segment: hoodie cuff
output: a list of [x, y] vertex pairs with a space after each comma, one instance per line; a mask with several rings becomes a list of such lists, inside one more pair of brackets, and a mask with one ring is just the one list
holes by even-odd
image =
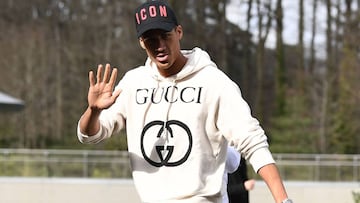
[[249, 159], [249, 161], [253, 168], [256, 173], [257, 173], [259, 169], [266, 165], [270, 164], [275, 163], [275, 160], [274, 160], [272, 155], [268, 148], [260, 148], [253, 153]]
[[80, 127], [78, 124], [77, 131], [77, 135], [80, 142], [83, 143], [87, 144], [98, 143], [101, 139], [102, 129], [100, 126], [100, 130], [97, 133], [93, 135], [88, 135], [84, 134], [80, 131]]

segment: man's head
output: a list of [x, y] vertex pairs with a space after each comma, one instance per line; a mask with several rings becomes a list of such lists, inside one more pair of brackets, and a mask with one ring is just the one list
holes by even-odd
[[173, 11], [166, 3], [159, 1], [150, 1], [143, 4], [135, 10], [135, 19], [137, 34], [141, 46], [147, 53], [149, 57], [156, 65], [161, 75], [166, 77], [178, 73], [183, 67], [187, 59], [182, 54], [180, 48], [180, 41], [183, 35], [182, 27], [178, 23]]
[[173, 11], [165, 2], [159, 1], [149, 1], [139, 6], [135, 11], [135, 21], [137, 33], [137, 38], [141, 37], [144, 32], [155, 29], [159, 29], [167, 31], [171, 31], [175, 27], [178, 25], [177, 19]]

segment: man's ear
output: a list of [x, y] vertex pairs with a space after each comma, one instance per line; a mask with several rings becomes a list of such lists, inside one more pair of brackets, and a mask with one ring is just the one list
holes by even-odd
[[181, 40], [183, 36], [183, 29], [181, 25], [178, 25], [175, 30], [179, 37], [179, 40]]
[[143, 39], [140, 37], [139, 39], [139, 43], [142, 48], [145, 49], [146, 49]]

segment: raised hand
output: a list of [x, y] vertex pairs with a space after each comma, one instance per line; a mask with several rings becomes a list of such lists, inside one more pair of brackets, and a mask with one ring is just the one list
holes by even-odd
[[89, 72], [89, 79], [90, 85], [88, 95], [88, 102], [89, 108], [93, 109], [94, 110], [101, 110], [109, 108], [114, 103], [116, 99], [120, 94], [121, 90], [118, 90], [114, 92], [113, 91], [115, 84], [117, 76], [117, 69], [113, 68], [111, 72], [111, 69], [110, 64], [106, 64], [104, 74], [103, 73], [103, 65], [98, 65], [96, 80], [95, 82], [94, 72], [92, 71]]

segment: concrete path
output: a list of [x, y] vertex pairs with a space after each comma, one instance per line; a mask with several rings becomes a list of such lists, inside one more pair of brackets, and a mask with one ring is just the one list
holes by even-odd
[[[71, 178], [12, 178], [0, 177], [0, 203], [91, 203], [140, 203], [140, 201], [133, 184], [133, 181], [128, 179], [93, 179]], [[356, 182], [285, 182], [289, 194], [293, 199], [295, 203], [355, 203], [352, 196], [352, 191], [360, 192], [360, 184]], [[257, 181], [254, 190], [250, 192], [250, 203], [272, 203], [274, 202], [269, 191], [263, 181]]]

